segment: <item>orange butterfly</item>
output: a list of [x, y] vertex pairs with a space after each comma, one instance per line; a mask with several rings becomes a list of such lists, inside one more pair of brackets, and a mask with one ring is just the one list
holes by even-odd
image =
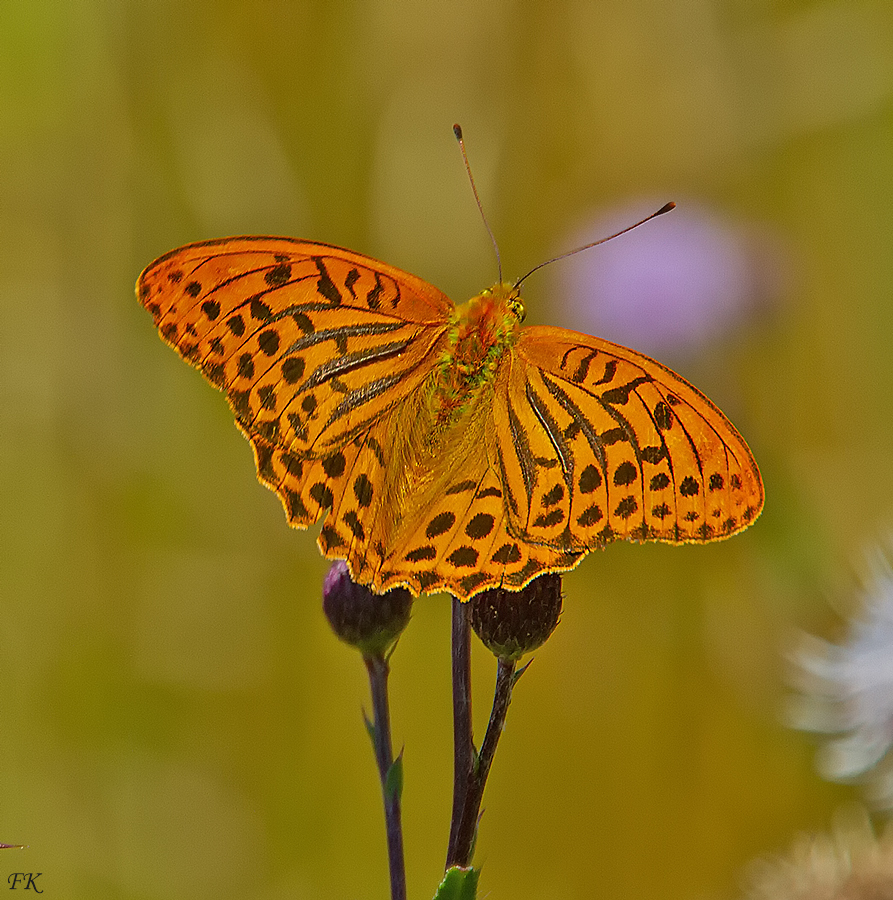
[[191, 244], [160, 257], [140, 275], [136, 292], [167, 342], [227, 396], [238, 425], [253, 446], [260, 481], [279, 494], [291, 525], [304, 529], [325, 516], [317, 542], [325, 557], [346, 559], [355, 580], [379, 592], [403, 584], [415, 593], [445, 590], [462, 599], [496, 585], [518, 590], [541, 573], [571, 570], [591, 550], [616, 539], [697, 542], [723, 539], [747, 527], [762, 510], [763, 488], [757, 466], [743, 438], [714, 404], [687, 382], [655, 360], [604, 340], [553, 327], [521, 327], [525, 308], [516, 288], [503, 282], [457, 307], [438, 289], [415, 276], [355, 252], [325, 244], [278, 237], [245, 236]]

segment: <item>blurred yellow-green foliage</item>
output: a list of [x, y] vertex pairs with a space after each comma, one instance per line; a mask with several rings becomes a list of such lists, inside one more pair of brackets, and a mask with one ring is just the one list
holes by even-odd
[[[164, 346], [132, 293], [138, 271], [160, 253], [185, 242], [234, 233], [283, 233], [346, 245], [421, 275], [461, 300], [495, 280], [492, 252], [476, 212], [449, 126], [459, 120], [508, 275], [517, 275], [567, 245], [569, 229], [594, 210], [640, 197], [695, 200], [767, 229], [786, 259], [782, 298], [682, 368], [737, 422], [763, 468], [768, 505], [757, 525], [733, 541], [705, 547], [613, 546], [592, 555], [568, 578], [562, 624], [520, 684], [487, 792], [477, 855], [488, 896], [537, 900], [733, 898], [742, 867], [754, 855], [787, 845], [796, 829], [821, 827], [852, 790], [823, 784], [813, 770], [814, 741], [780, 723], [785, 639], [796, 625], [821, 631], [853, 557], [893, 516], [893, 244], [893, 7], [885, 0], [565, 0], [425, 2], [302, 0], [3, 0], [0, 20], [0, 841], [28, 843], [27, 851], [0, 851], [0, 874], [37, 871], [47, 897], [165, 900], [169, 898], [381, 898], [388, 890], [382, 820], [374, 763], [359, 713], [368, 696], [361, 660], [331, 637], [319, 608], [324, 564], [312, 534], [288, 530], [278, 499], [255, 483], [250, 448], [235, 430], [224, 399]], [[405, 747], [405, 822], [410, 897], [431, 897], [445, 854], [450, 798], [449, 600], [441, 595], [422, 599], [392, 661], [395, 744]], [[545, 274], [526, 283], [530, 322], [557, 322], [562, 303]], [[483, 652], [474, 657], [479, 734], [494, 670]], [[671, 215], [642, 229], [644, 243], [675, 226]]]

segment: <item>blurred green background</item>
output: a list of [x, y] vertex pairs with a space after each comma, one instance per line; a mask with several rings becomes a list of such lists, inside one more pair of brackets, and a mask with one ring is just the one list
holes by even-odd
[[[855, 790], [824, 784], [813, 771], [814, 740], [782, 725], [785, 644], [796, 626], [832, 634], [828, 600], [847, 590], [851, 561], [893, 516], [893, 246], [893, 10], [887, 0], [609, 0], [398, 2], [3, 0], [0, 12], [0, 841], [28, 843], [27, 851], [0, 851], [0, 873], [39, 872], [46, 897], [164, 900], [168, 898], [381, 898], [388, 892], [382, 820], [374, 763], [359, 713], [368, 695], [361, 660], [332, 637], [319, 609], [324, 563], [312, 534], [288, 530], [278, 499], [255, 482], [250, 448], [234, 427], [224, 399], [162, 344], [132, 293], [138, 272], [155, 257], [182, 243], [234, 233], [283, 233], [345, 245], [421, 275], [461, 301], [495, 280], [491, 247], [478, 218], [449, 126], [462, 122], [477, 180], [510, 277], [571, 246], [570, 229], [612, 204], [692, 199], [770, 234], [785, 270], [776, 301], [676, 365], [725, 409], [746, 436], [763, 470], [768, 505], [757, 525], [735, 540], [707, 547], [609, 546], [567, 576], [564, 620], [519, 686], [487, 792], [477, 855], [487, 896], [550, 900], [733, 897], [748, 859], [787, 845], [797, 829], [827, 827], [833, 809]], [[405, 823], [410, 897], [431, 897], [445, 855], [451, 784], [448, 598], [422, 598], [392, 663], [394, 741], [406, 751]], [[529, 323], [568, 322], [550, 274], [526, 282]], [[476, 725], [481, 735], [495, 666], [475, 649]], [[636, 234], [643, 247], [684, 222], [685, 206]]]

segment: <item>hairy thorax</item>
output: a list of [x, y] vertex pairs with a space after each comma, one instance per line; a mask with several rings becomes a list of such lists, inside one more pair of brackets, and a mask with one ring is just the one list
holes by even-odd
[[435, 375], [432, 394], [432, 411], [437, 430], [450, 427], [472, 407], [479, 395], [492, 385], [496, 372], [505, 353], [516, 342], [524, 315], [523, 303], [510, 285], [498, 284], [456, 308], [449, 332], [449, 344], [443, 353]]

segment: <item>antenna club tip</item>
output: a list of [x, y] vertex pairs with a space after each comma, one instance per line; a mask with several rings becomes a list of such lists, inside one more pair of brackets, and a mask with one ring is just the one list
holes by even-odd
[[455, 136], [457, 140], [462, 141], [463, 135], [461, 126], [457, 123], [452, 126]]
[[676, 208], [676, 203], [671, 201], [667, 203], [662, 207], [654, 214], [655, 216], [664, 214]]

